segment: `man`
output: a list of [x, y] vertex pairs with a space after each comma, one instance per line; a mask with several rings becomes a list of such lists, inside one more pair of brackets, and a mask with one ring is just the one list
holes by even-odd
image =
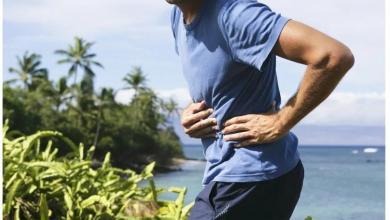
[[[202, 183], [204, 187], [197, 197], [190, 215], [190, 220], [229, 219], [239, 219], [284, 220], [290, 218], [299, 198], [303, 182], [304, 170], [297, 150], [298, 138], [290, 130], [304, 117], [322, 102], [333, 90], [348, 70], [353, 66], [354, 58], [350, 50], [338, 41], [306, 25], [273, 12], [268, 6], [253, 0], [165, 0], [174, 5], [171, 16], [172, 31], [175, 39], [175, 50], [181, 59], [184, 75], [188, 83], [189, 90], [193, 103], [183, 111], [181, 121], [186, 133], [192, 137], [201, 138], [205, 157], [207, 161]], [[275, 68], [276, 56], [307, 65], [304, 76], [296, 92], [282, 108]]]

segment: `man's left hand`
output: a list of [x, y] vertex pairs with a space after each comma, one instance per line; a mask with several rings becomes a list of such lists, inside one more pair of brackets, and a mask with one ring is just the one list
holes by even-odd
[[274, 105], [271, 110], [265, 113], [257, 114], [250, 114], [234, 117], [228, 120], [224, 123], [224, 127], [222, 131], [224, 135], [224, 141], [237, 141], [240, 142], [234, 146], [241, 147], [254, 144], [260, 144], [273, 142], [282, 137], [286, 132], [280, 120], [279, 112], [275, 111]]

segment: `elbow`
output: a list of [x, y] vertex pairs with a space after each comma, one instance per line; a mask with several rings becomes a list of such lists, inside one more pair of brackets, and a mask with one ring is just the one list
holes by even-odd
[[338, 45], [340, 46], [335, 46], [325, 51], [319, 57], [321, 58], [316, 62], [315, 66], [320, 68], [325, 69], [330, 72], [331, 72], [344, 75], [349, 69], [351, 69], [355, 62], [355, 59], [353, 54], [351, 50], [347, 47], [343, 45]]
[[354, 56], [350, 49], [347, 47], [343, 46], [333, 52], [331, 61], [329, 67], [333, 70], [335, 70], [342, 73], [346, 73], [349, 69], [351, 69], [354, 64], [355, 60]]

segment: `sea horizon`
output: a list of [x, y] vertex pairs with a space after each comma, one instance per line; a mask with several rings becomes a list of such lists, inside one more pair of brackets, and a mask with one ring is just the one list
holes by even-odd
[[[328, 219], [337, 220], [383, 220], [385, 211], [384, 184], [385, 146], [363, 145], [358, 146], [344, 145], [340, 146], [308, 145], [301, 145], [298, 147], [305, 170], [304, 186], [297, 206], [291, 219], [294, 220], [302, 220], [307, 216], [311, 215], [316, 220]], [[187, 204], [193, 201], [202, 188], [201, 184], [205, 163], [199, 159], [204, 157], [203, 154], [201, 144], [188, 144], [183, 146], [183, 150], [186, 157], [197, 159], [198, 161], [187, 160], [181, 166], [181, 170], [166, 173], [156, 174], [156, 186], [161, 187], [170, 186], [187, 187], [187, 194], [185, 200]], [[378, 150], [373, 153], [363, 153], [364, 148], [377, 148]], [[161, 198], [174, 198], [174, 196], [167, 194], [163, 194]]]
[[[298, 148], [306, 148], [329, 147], [333, 147], [350, 148], [385, 148], [385, 145], [355, 145], [343, 144], [335, 145], [337, 144], [332, 144], [326, 145], [328, 144], [323, 144], [313, 145], [306, 144], [302, 145], [298, 145]], [[201, 143], [197, 144], [191, 143], [181, 143], [183, 147], [195, 147], [203, 145]]]

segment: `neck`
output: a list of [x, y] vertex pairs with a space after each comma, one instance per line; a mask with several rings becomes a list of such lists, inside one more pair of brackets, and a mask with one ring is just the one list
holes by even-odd
[[191, 23], [194, 18], [199, 11], [202, 5], [203, 1], [208, 1], [206, 0], [185, 0], [187, 1], [182, 1], [182, 2], [177, 4], [178, 8], [179, 7], [183, 14], [184, 22], [187, 24]]

